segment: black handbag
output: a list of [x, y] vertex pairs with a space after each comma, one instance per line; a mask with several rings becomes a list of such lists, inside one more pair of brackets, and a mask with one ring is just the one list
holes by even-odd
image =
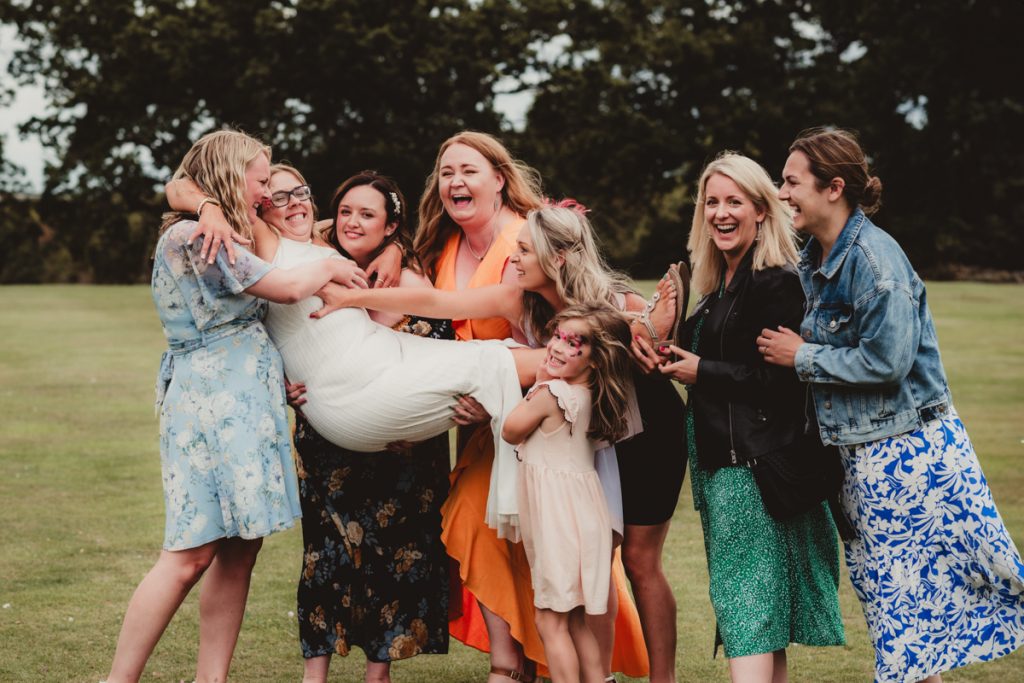
[[[820, 438], [818, 427], [808, 400], [806, 413], [810, 413], [804, 431], [793, 443], [756, 458], [748, 462], [759, 490], [767, 512], [774, 518], [780, 520], [789, 519], [809, 510], [826, 500], [837, 500], [845, 476], [838, 447], [824, 444]], [[838, 526], [843, 520], [836, 519]]]
[[843, 482], [843, 471], [837, 447], [824, 447], [815, 433], [784, 448], [757, 458], [750, 465], [767, 512], [776, 519], [785, 520], [803, 513], [838, 493]]

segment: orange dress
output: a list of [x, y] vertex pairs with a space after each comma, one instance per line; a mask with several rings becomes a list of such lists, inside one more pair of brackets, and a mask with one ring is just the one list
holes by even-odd
[[[527, 657], [543, 666], [546, 662], [543, 645], [534, 622], [534, 597], [529, 566], [522, 543], [513, 543], [500, 539], [484, 522], [494, 451], [493, 437], [487, 425], [481, 425], [467, 437], [452, 472], [450, 493], [442, 509], [442, 539], [457, 568], [452, 574], [450, 634], [464, 643], [485, 652], [490, 650], [485, 623], [477, 600], [509, 624], [512, 637], [521, 644]], [[649, 663], [636, 607], [628, 591], [622, 563], [617, 549], [612, 570], [619, 606], [615, 627], [612, 669], [633, 677], [649, 675]], [[499, 284], [507, 260], [516, 248], [516, 238], [526, 220], [520, 220], [506, 227], [497, 237], [469, 282], [469, 288]], [[504, 318], [452, 321], [458, 339], [503, 339], [511, 336], [511, 327]], [[455, 264], [462, 231], [450, 237], [438, 261], [435, 287], [447, 290], [456, 290]]]

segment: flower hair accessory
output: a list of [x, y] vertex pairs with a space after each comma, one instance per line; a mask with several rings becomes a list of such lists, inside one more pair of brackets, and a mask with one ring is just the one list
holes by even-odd
[[394, 209], [394, 213], [397, 215], [401, 215], [401, 205], [397, 193], [393, 192], [389, 192], [390, 197], [393, 203]]
[[569, 209], [583, 216], [591, 211], [586, 206], [574, 199], [570, 198], [564, 198], [560, 200], [555, 200], [547, 196], [543, 201], [543, 206], [551, 208], [564, 208]]

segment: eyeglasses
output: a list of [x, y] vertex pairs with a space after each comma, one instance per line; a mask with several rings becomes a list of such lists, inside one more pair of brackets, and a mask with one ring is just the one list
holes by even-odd
[[308, 200], [311, 196], [311, 188], [307, 185], [301, 185], [289, 191], [282, 191], [274, 192], [270, 198], [272, 204], [276, 207], [283, 207], [287, 205], [292, 197], [300, 201]]

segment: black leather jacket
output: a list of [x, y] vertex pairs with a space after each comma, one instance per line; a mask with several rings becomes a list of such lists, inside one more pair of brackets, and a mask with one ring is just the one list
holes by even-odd
[[702, 468], [712, 470], [725, 466], [740, 464], [793, 443], [804, 430], [806, 392], [793, 369], [768, 364], [762, 358], [755, 341], [763, 328], [774, 329], [781, 324], [797, 332], [803, 317], [804, 298], [796, 269], [774, 267], [756, 272], [751, 270], [752, 248], [719, 300], [716, 292], [702, 299], [681, 330], [682, 347], [690, 351], [696, 321], [704, 317], [697, 353], [700, 357], [696, 383], [689, 391], [688, 409], [693, 411], [698, 463]]

